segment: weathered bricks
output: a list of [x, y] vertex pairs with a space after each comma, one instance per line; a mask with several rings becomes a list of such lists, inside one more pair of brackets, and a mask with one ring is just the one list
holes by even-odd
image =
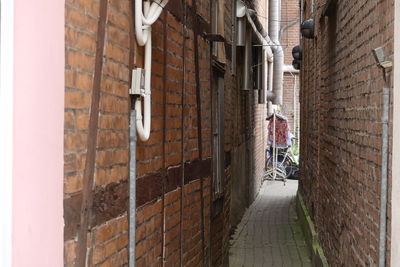
[[[221, 168], [226, 168], [223, 177], [223, 199], [220, 212], [215, 218], [211, 218], [211, 210], [219, 200], [214, 199], [211, 179], [212, 175], [212, 122], [216, 115], [212, 109], [212, 91], [211, 74], [216, 70], [211, 68], [210, 43], [203, 36], [203, 32], [196, 32], [192, 16], [184, 26], [182, 1], [172, 0], [152, 28], [153, 35], [152, 88], [152, 123], [150, 139], [146, 142], [137, 141], [137, 197], [136, 266], [162, 265], [167, 266], [207, 266], [227, 259], [230, 223], [231, 183], [230, 157]], [[95, 169], [92, 202], [88, 229], [87, 260], [89, 266], [124, 266], [128, 261], [128, 249], [127, 244], [128, 228], [129, 130], [129, 115], [131, 104], [128, 93], [131, 67], [143, 67], [143, 48], [134, 45], [131, 8], [131, 0], [108, 0], [105, 41], [103, 55], [103, 67], [100, 84], [99, 121], [95, 127], [97, 132]], [[90, 110], [92, 102], [93, 81], [100, 1], [68, 0], [66, 4], [65, 128], [64, 184], [65, 236], [65, 266], [75, 266], [77, 254], [77, 233], [79, 229], [84, 181], [83, 176], [86, 160]], [[258, 189], [263, 172], [264, 158], [265, 106], [258, 105], [258, 92], [240, 92], [237, 83], [237, 77], [231, 75], [231, 62], [229, 53], [224, 76], [224, 109], [225, 129], [220, 134], [224, 136], [224, 151], [230, 155], [232, 150], [245, 143], [254, 154], [251, 173], [243, 173], [242, 179], [258, 178], [251, 183], [253, 196]], [[187, 12], [192, 15], [195, 3], [201, 26], [210, 23], [210, 1], [188, 1]], [[231, 3], [226, 1], [225, 32], [228, 42], [227, 47], [231, 47]], [[198, 67], [194, 58], [198, 52]], [[246, 113], [251, 119], [246, 122]]]
[[319, 233], [320, 241], [331, 266], [374, 266], [378, 264], [379, 210], [381, 155], [381, 114], [383, 79], [381, 71], [376, 65], [371, 50], [382, 45], [388, 61], [393, 59], [393, 37], [394, 1], [375, 2], [367, 1], [351, 1], [341, 0], [330, 17], [323, 17], [322, 12], [321, 1], [314, 1], [314, 12], [310, 1], [305, 1], [306, 5], [305, 18], [310, 17], [312, 12], [315, 19], [317, 40], [303, 40], [303, 55], [301, 79], [301, 154], [302, 166], [300, 187]]

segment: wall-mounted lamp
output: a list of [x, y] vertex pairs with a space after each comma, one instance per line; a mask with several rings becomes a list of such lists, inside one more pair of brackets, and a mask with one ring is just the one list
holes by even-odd
[[392, 67], [393, 63], [390, 61], [385, 60], [385, 57], [384, 52], [382, 47], [379, 47], [372, 50], [372, 51], [374, 55], [376, 61], [378, 65], [379, 66], [384, 69], [386, 69]]
[[302, 36], [308, 39], [313, 39], [315, 37], [314, 34], [314, 20], [312, 19], [308, 19], [304, 21], [303, 21], [301, 25], [301, 32]]
[[292, 51], [292, 55], [294, 59], [301, 60], [302, 58], [302, 49], [300, 45], [296, 45], [298, 46], [293, 47]]
[[294, 69], [299, 70], [301, 69], [301, 60], [295, 59], [292, 61], [292, 65]]

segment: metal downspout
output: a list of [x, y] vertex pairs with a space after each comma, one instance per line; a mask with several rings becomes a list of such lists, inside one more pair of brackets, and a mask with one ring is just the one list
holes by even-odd
[[284, 53], [279, 40], [280, 20], [280, 0], [270, 0], [269, 5], [269, 15], [270, 19], [269, 26], [269, 32], [271, 39], [274, 44], [275, 45], [271, 47], [274, 55], [273, 74], [273, 92], [274, 94], [272, 99], [272, 103], [278, 105], [283, 105], [283, 73], [284, 57]]
[[268, 102], [267, 106], [268, 116], [271, 116], [273, 113], [273, 104], [269, 97], [268, 99], [268, 94], [273, 94], [272, 87], [273, 89], [273, 62], [268, 62], [268, 83], [267, 98]]
[[[274, 55], [271, 48], [276, 45], [272, 42], [264, 28], [260, 22], [254, 10], [247, 10], [246, 15], [249, 23], [255, 34], [261, 43], [262, 42], [264, 59], [262, 60], [263, 64], [263, 69], [262, 73], [268, 77], [268, 80], [265, 80], [263, 83], [266, 93], [266, 97], [268, 110], [268, 116], [272, 114], [272, 100], [274, 99], [275, 95], [273, 91], [273, 69]], [[244, 76], [246, 81], [247, 76], [248, 71], [245, 71]], [[248, 39], [250, 37], [246, 37], [246, 44]], [[246, 60], [246, 54], [245, 57]]]
[[129, 267], [134, 267], [136, 258], [135, 254], [136, 242], [136, 237], [135, 233], [136, 229], [136, 144], [137, 140], [136, 131], [136, 113], [135, 109], [132, 109], [130, 115], [130, 152], [129, 187]]
[[387, 221], [388, 183], [388, 149], [389, 141], [388, 143], [389, 116], [390, 94], [390, 88], [389, 88], [385, 69], [383, 69], [384, 77], [385, 84], [383, 90], [383, 96], [382, 119], [381, 117], [382, 125], [382, 143], [381, 176], [381, 184], [380, 207], [380, 220], [379, 247], [379, 267], [383, 267], [386, 266], [386, 251]]

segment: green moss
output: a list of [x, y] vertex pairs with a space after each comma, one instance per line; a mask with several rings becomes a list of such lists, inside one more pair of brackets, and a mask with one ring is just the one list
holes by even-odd
[[319, 243], [318, 239], [318, 235], [316, 231], [313, 223], [300, 193], [298, 191], [296, 202], [297, 212], [301, 229], [302, 229], [305, 237], [306, 242], [312, 254], [312, 262], [313, 266], [329, 267], [328, 261], [324, 255], [323, 250]]

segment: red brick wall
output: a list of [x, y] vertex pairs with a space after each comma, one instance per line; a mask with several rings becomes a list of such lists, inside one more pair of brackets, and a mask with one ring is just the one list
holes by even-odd
[[[301, 191], [312, 214], [326, 256], [332, 266], [377, 266], [378, 258], [379, 211], [381, 155], [381, 113], [383, 80], [382, 71], [377, 67], [371, 50], [382, 45], [389, 60], [393, 58], [393, 31], [394, 1], [338, 1], [336, 16], [327, 17], [321, 16], [324, 1], [317, 0], [312, 17], [316, 20], [316, 39], [303, 41], [304, 48], [301, 78]], [[311, 17], [311, 1], [306, 1], [306, 18]]]
[[[300, 25], [300, 2], [297, 0], [283, 0], [281, 3], [281, 29], [283, 26], [285, 30], [282, 31], [280, 40], [284, 50], [285, 59], [284, 60], [285, 64], [291, 66], [293, 58], [292, 55], [292, 48], [300, 44], [300, 33], [299, 29]], [[300, 84], [299, 74], [286, 72], [284, 73], [283, 90], [283, 101], [284, 105], [282, 107], [283, 114], [288, 118], [291, 131], [294, 135], [298, 136], [300, 112], [299, 94]]]
[[[212, 171], [212, 115], [210, 44], [201, 35], [210, 23], [210, 1], [186, 1], [187, 7], [186, 12], [180, 0], [171, 0], [158, 21], [153, 25], [152, 98], [152, 127], [149, 141], [137, 143], [137, 204], [136, 259], [137, 266], [161, 265], [172, 266], [192, 266], [200, 264], [207, 266], [218, 266], [227, 261], [230, 225], [231, 199], [247, 202], [241, 195], [231, 194], [232, 180], [232, 162], [235, 155], [234, 148], [246, 144], [250, 152], [240, 160], [248, 162], [252, 173], [243, 173], [239, 178], [251, 182], [251, 193], [253, 199], [258, 190], [263, 172], [264, 158], [265, 106], [257, 103], [257, 91], [241, 92], [237, 87], [237, 77], [231, 75], [231, 2], [226, 0], [225, 19], [225, 29], [227, 60], [225, 69], [224, 142], [225, 157], [223, 182], [224, 194], [217, 200], [213, 200], [211, 187]], [[131, 0], [92, 1], [84, 0], [67, 0], [66, 5], [66, 54], [64, 206], [65, 232], [65, 266], [80, 266], [80, 261], [89, 266], [122, 266], [128, 262], [128, 236], [129, 114], [131, 105], [128, 90], [130, 86], [130, 69], [136, 66], [143, 66], [143, 48], [137, 47], [132, 30]], [[193, 20], [196, 8], [198, 23]], [[196, 65], [196, 53], [198, 53], [198, 69]], [[198, 38], [195, 44], [196, 26]]]
[[281, 0], [281, 25], [282, 30], [280, 38], [281, 45], [283, 46], [285, 58], [284, 59], [284, 63], [287, 65], [291, 65], [293, 60], [292, 55], [292, 48], [295, 46], [300, 44], [300, 31], [299, 33], [300, 25], [300, 1], [294, 0]]
[[[129, 66], [130, 54], [129, 32], [130, 28], [130, 16], [129, 1], [109, 1], [107, 8], [107, 19], [104, 29], [105, 33], [102, 70], [96, 72], [96, 45], [104, 45], [99, 39], [102, 31], [99, 27], [100, 1], [66, 1], [66, 11], [65, 40], [66, 48], [65, 85], [65, 123], [64, 194], [64, 214], [65, 226], [64, 235], [65, 243], [64, 266], [77, 266], [79, 253], [85, 244], [82, 240], [83, 236], [78, 234], [82, 230], [86, 232], [88, 248], [84, 256], [88, 266], [120, 266], [127, 263], [128, 223], [126, 214], [127, 196], [128, 163], [129, 159], [128, 140], [129, 114], [130, 100], [127, 92], [130, 80]], [[84, 179], [89, 154], [91, 138], [95, 138], [94, 174], [93, 178]], [[98, 108], [99, 116], [97, 121], [91, 118], [95, 91], [99, 93]], [[83, 209], [83, 199], [88, 200], [90, 212], [80, 216]], [[94, 123], [97, 139], [90, 128], [90, 120]], [[95, 77], [100, 77], [100, 86], [95, 84]], [[82, 225], [82, 219], [87, 216], [87, 226]]]
[[293, 134], [298, 137], [300, 125], [300, 104], [299, 100], [300, 84], [300, 78], [298, 74], [292, 73], [285, 73], [283, 81], [283, 101], [284, 105], [282, 107], [282, 111], [284, 115], [288, 118], [290, 128]]

